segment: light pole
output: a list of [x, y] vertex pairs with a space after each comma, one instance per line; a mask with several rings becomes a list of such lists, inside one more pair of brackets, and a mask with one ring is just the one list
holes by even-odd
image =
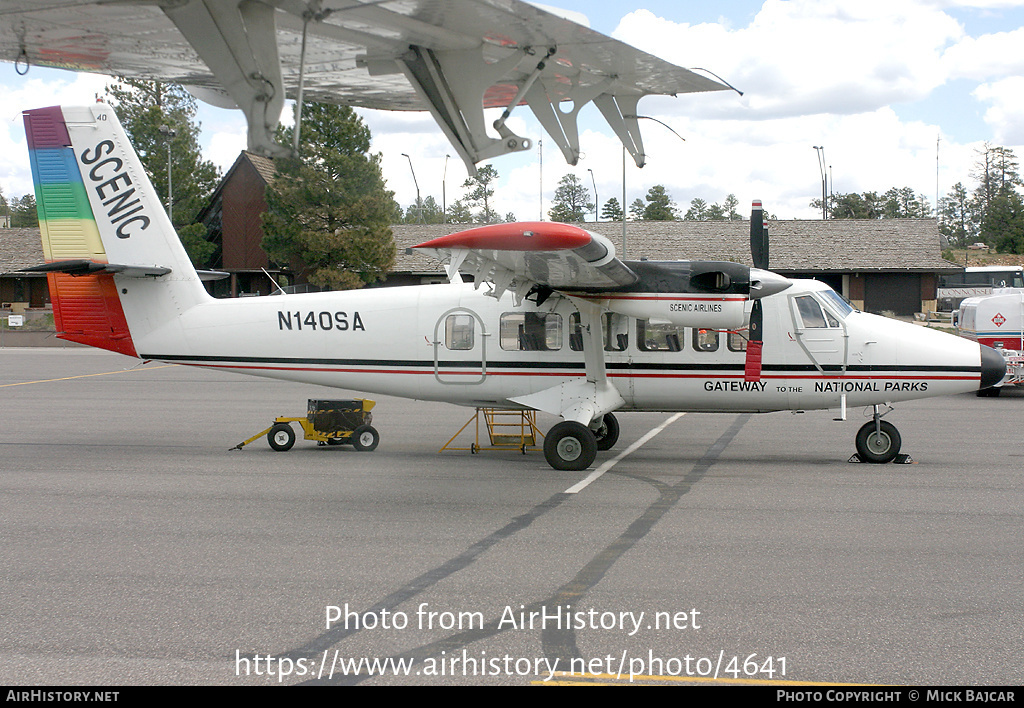
[[[623, 257], [626, 255], [626, 218], [627, 214], [626, 195], [626, 149], [623, 145], [623, 175], [622, 179], [623, 187], [622, 191], [623, 197], [622, 211], [623, 211], [622, 225]], [[651, 120], [663, 126], [669, 130], [682, 141], [686, 140], [676, 131], [672, 127], [658, 119], [649, 116], [637, 115], [628, 115], [622, 117], [628, 119], [644, 119]]]
[[168, 194], [167, 209], [169, 220], [173, 223], [173, 194], [171, 148], [171, 141], [176, 135], [176, 131], [165, 124], [158, 126], [158, 131], [165, 136], [167, 147], [167, 164], [168, 186]]
[[445, 158], [442, 182], [442, 224], [446, 223], [446, 174], [447, 166], [450, 155], [446, 153]]
[[824, 146], [812, 146], [815, 150], [818, 158], [819, 168], [822, 181], [822, 216], [823, 220], [827, 219], [827, 178], [825, 169]]
[[588, 167], [588, 171], [591, 175], [592, 179], [592, 183], [594, 187], [595, 197], [595, 223], [599, 222], [599, 201], [598, 194], [596, 186], [596, 182], [593, 170]]
[[408, 154], [402, 152], [402, 156], [407, 157], [414, 182], [416, 190], [417, 198], [416, 203], [419, 223], [424, 223], [422, 212], [422, 203], [420, 197], [420, 192], [413, 165], [411, 158]]

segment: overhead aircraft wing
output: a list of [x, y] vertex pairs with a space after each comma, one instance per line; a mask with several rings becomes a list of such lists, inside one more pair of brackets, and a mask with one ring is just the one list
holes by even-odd
[[[583, 106], [593, 101], [639, 166], [646, 161], [637, 121], [637, 101], [645, 95], [721, 90], [727, 87], [520, 0], [173, 0], [158, 2], [107, 0], [3, 0], [0, 4], [0, 56], [22, 70], [37, 65], [172, 82], [188, 86], [196, 96], [217, 105], [242, 108], [249, 123], [249, 149], [264, 154], [281, 154], [273, 138], [285, 97], [391, 110], [429, 110], [472, 172], [479, 161], [530, 148], [531, 140], [512, 133], [504, 121], [516, 106], [528, 105], [571, 165], [580, 157], [576, 115]], [[505, 113], [491, 124], [484, 120], [484, 108], [503, 108]]]
[[614, 290], [634, 284], [640, 279], [631, 269], [616, 257], [614, 245], [605, 237], [571, 225], [552, 222], [515, 222], [484, 226], [439, 237], [413, 247], [417, 250], [430, 254], [447, 265], [450, 278], [458, 270], [474, 276], [475, 284], [490, 283], [493, 295], [498, 298], [508, 289], [521, 298], [535, 286], [554, 291]]

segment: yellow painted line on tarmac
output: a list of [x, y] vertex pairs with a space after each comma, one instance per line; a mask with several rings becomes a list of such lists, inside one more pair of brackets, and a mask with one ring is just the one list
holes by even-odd
[[[832, 682], [759, 679], [737, 679], [691, 676], [634, 675], [631, 683], [644, 682], [666, 683], [675, 682], [697, 684], [732, 685], [785, 686], [827, 686], [852, 687], [879, 686], [875, 684], [843, 683]], [[540, 679], [530, 682], [534, 685], [582, 686], [587, 685], [630, 685], [631, 681], [629, 675], [620, 677], [613, 674], [589, 674], [582, 676], [566, 672], [555, 671], [554, 678], [547, 681]]]
[[63, 381], [96, 376], [101, 376], [142, 371], [148, 371], [180, 365], [176, 364], [168, 364], [154, 367], [126, 369], [114, 371], [88, 374], [58, 378], [5, 384], [0, 384], [0, 388], [27, 385]]

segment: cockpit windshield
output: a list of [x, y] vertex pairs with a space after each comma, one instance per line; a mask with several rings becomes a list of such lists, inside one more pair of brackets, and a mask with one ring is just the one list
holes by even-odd
[[854, 312], [854, 308], [841, 296], [832, 289], [826, 289], [818, 292], [819, 295], [824, 298], [840, 317], [844, 319], [851, 313]]

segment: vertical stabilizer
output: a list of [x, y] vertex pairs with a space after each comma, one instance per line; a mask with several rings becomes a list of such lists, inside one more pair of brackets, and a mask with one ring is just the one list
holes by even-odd
[[111, 108], [99, 103], [83, 108], [54, 107], [31, 110], [24, 113], [44, 254], [51, 271], [48, 276], [58, 334], [61, 338], [136, 356], [134, 341], [158, 328], [172, 325], [182, 311], [208, 298], [139, 160]]

